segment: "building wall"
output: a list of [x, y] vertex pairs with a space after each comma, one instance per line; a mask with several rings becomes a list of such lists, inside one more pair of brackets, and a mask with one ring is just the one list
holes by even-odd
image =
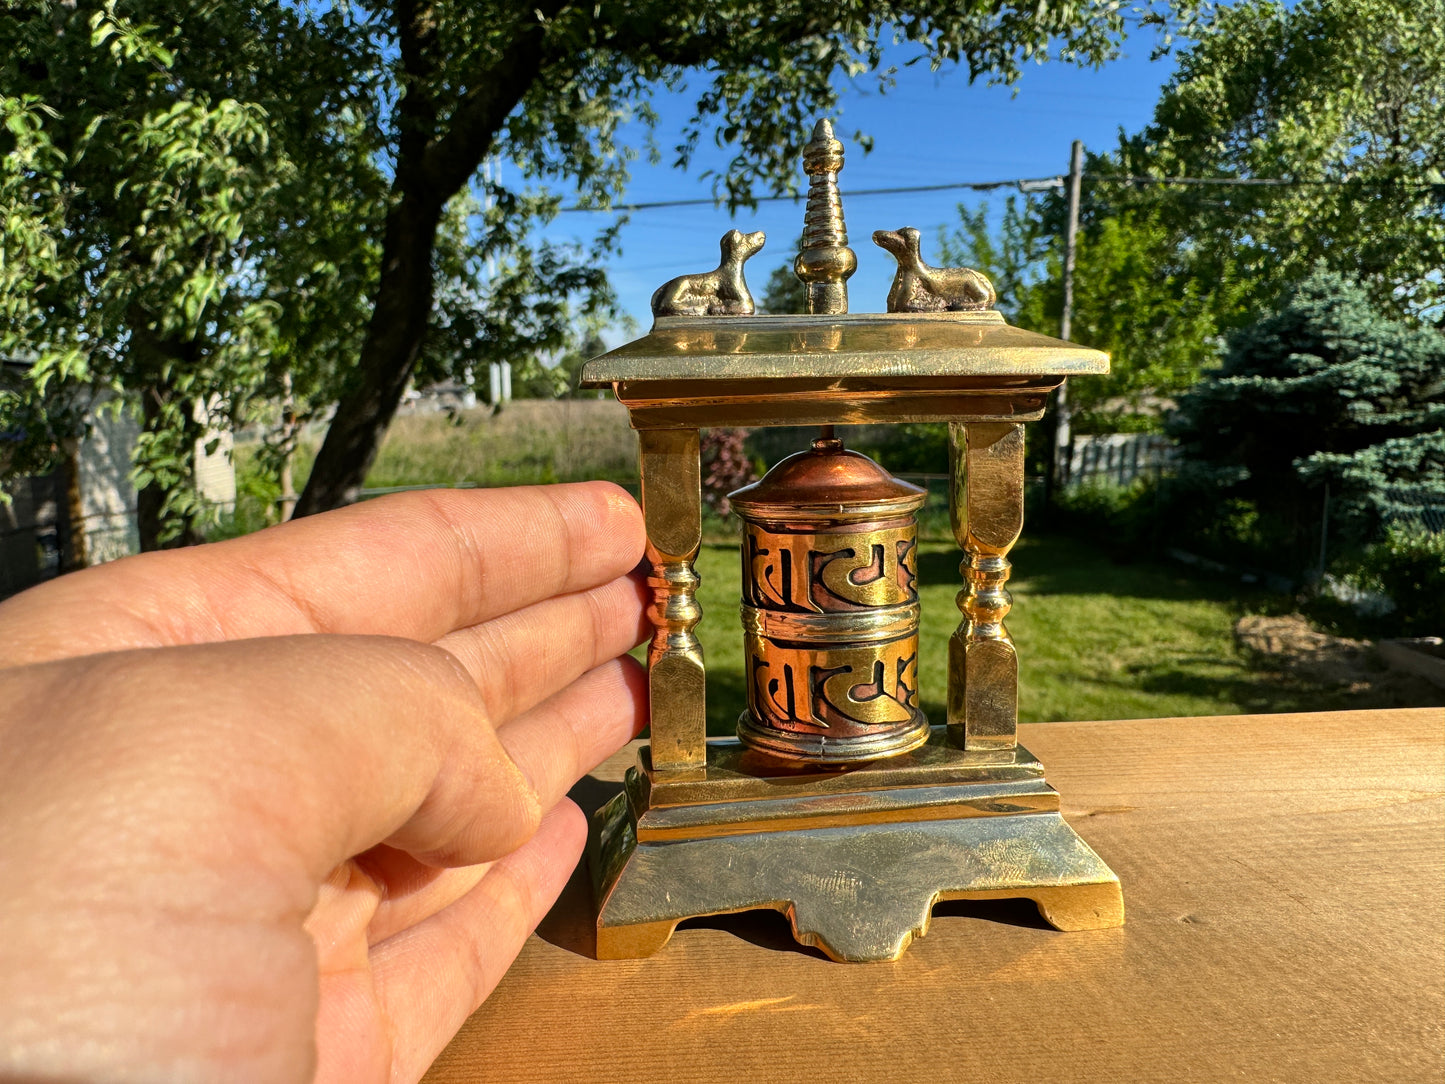
[[[136, 492], [129, 480], [132, 454], [141, 429], [131, 410], [115, 411], [108, 409], [95, 412], [89, 437], [80, 445], [79, 462], [89, 564], [98, 564], [139, 551], [136, 511]], [[229, 432], [211, 431], [197, 443], [197, 478], [201, 495], [226, 511], [234, 510], [236, 495], [235, 471], [231, 458], [233, 439]], [[207, 455], [206, 446], [214, 439], [215, 449]]]
[[87, 557], [90, 564], [102, 563], [139, 551], [139, 540], [136, 515], [136, 492], [128, 477], [131, 467], [131, 457], [141, 428], [129, 410], [101, 409], [92, 416], [90, 435], [79, 445], [78, 460]]
[[[98, 408], [89, 419], [91, 429], [76, 451], [87, 564], [101, 564], [139, 551], [136, 492], [130, 481], [131, 461], [140, 427], [132, 411]], [[12, 504], [0, 507], [0, 598], [58, 574], [68, 512], [63, 470], [50, 475], [15, 479], [5, 485]], [[235, 471], [230, 456], [233, 446], [231, 433], [212, 431], [197, 444], [197, 473], [201, 494], [227, 512], [234, 508], [236, 497]], [[215, 439], [215, 449], [207, 455], [205, 446]]]
[[[211, 430], [197, 445], [197, 474], [199, 490], [206, 499], [227, 511], [234, 510], [237, 494], [234, 464], [231, 457], [234, 447], [234, 440], [231, 432]], [[206, 448], [212, 439], [217, 442], [214, 451], [207, 455]]]

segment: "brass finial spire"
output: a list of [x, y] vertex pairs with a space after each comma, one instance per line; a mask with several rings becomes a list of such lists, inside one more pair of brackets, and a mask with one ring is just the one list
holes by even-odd
[[795, 261], [794, 272], [806, 285], [808, 308], [810, 314], [831, 315], [848, 313], [847, 280], [857, 269], [856, 255], [849, 246], [836, 177], [844, 164], [844, 146], [835, 137], [829, 119], [821, 119], [816, 124], [811, 140], [804, 149], [804, 170], [810, 181], [801, 251]]

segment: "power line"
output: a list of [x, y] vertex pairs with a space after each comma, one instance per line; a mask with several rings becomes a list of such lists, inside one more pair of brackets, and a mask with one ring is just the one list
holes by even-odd
[[[1062, 183], [1062, 178], [1038, 178], [977, 182], [954, 182], [929, 185], [847, 190], [845, 194], [850, 198], [884, 195], [918, 193], [969, 189], [982, 191], [1017, 185], [1036, 184], [1049, 188]], [[722, 201], [710, 198], [683, 199], [617, 204], [607, 207], [571, 205], [560, 208], [561, 212], [609, 212], [650, 210], [700, 206], [722, 206]], [[756, 197], [754, 202], [761, 203], [787, 202], [802, 203], [807, 196], [803, 192], [792, 195], [769, 195]]]
[[1445, 185], [1439, 182], [1391, 180], [1371, 180], [1362, 178], [1302, 179], [1278, 178], [1163, 178], [1147, 176], [1113, 175], [1100, 175], [1092, 179], [1086, 176], [1087, 180], [1130, 184], [1249, 186], [1300, 187], [1341, 187], [1355, 185], [1370, 187], [1417, 189], [1445, 189]]
[[[1084, 173], [1082, 180], [1091, 184], [1122, 184], [1132, 186], [1320, 187], [1341, 187], [1355, 185], [1375, 188], [1438, 189], [1445, 198], [1445, 184], [1425, 181], [1342, 179], [1164, 177]], [[1064, 188], [1067, 179], [1061, 175], [1047, 177], [951, 182], [927, 185], [882, 187], [844, 191], [849, 199], [887, 195], [899, 195], [968, 190], [988, 191], [1012, 187], [1024, 193]], [[724, 202], [711, 198], [682, 199], [616, 204], [606, 207], [573, 204], [559, 208], [561, 212], [603, 213], [643, 211], [702, 206], [721, 207]], [[756, 203], [802, 203], [806, 196], [801, 193], [793, 195], [767, 195], [754, 198]]]

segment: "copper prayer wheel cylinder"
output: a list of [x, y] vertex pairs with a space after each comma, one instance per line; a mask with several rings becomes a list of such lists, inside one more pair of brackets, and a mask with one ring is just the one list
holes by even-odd
[[742, 521], [742, 607], [748, 706], [738, 722], [738, 737], [751, 748], [784, 759], [817, 763], [849, 763], [899, 755], [926, 742], [930, 724], [918, 705], [917, 673], [919, 606], [916, 578], [917, 511], [927, 496], [922, 489], [896, 479], [875, 462], [830, 438], [819, 438], [809, 450], [785, 458], [756, 483], [729, 495]]

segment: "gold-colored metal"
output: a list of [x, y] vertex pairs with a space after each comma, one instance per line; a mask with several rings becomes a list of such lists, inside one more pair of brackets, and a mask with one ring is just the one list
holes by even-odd
[[[636, 958], [660, 950], [682, 918], [760, 908], [773, 908], [787, 915], [798, 940], [843, 961], [895, 960], [928, 926], [932, 904], [941, 899], [1029, 898], [1047, 921], [1064, 930], [1101, 929], [1122, 924], [1123, 904], [1117, 877], [1060, 817], [1057, 793], [1043, 781], [1041, 765], [1020, 748], [1007, 761], [954, 749], [940, 726], [920, 750], [876, 764], [812, 775], [747, 762], [751, 754], [734, 741], [710, 742], [704, 779], [682, 784], [654, 783], [645, 768], [630, 770], [625, 791], [597, 813], [590, 853], [599, 908], [598, 958]], [[750, 797], [738, 799], [734, 785], [741, 785]]]
[[745, 744], [778, 757], [824, 763], [846, 763], [894, 756], [926, 741], [930, 724], [917, 702], [918, 610], [915, 513], [927, 496], [922, 489], [896, 480], [866, 456], [846, 451], [838, 439], [816, 439], [810, 450], [783, 459], [760, 481], [728, 497], [742, 519], [742, 609], [748, 709], [739, 717], [738, 736]]
[[650, 385], [645, 388], [626, 382], [617, 385], [617, 396], [628, 408], [633, 428], [697, 428], [711, 426], [742, 426], [751, 427], [951, 421], [961, 416], [977, 421], [1026, 422], [1041, 418], [1047, 394], [1062, 382], [1060, 378], [1040, 378], [1008, 387], [992, 381], [975, 387], [961, 378], [955, 388], [879, 387], [878, 380], [779, 381], [766, 388], [754, 387], [751, 395], [744, 384], [712, 389], [716, 394], [687, 398], [683, 389], [691, 385]]
[[[928, 926], [929, 908], [938, 899], [1029, 897], [1059, 929], [1097, 929], [1124, 921], [1118, 879], [1063, 821], [1039, 763], [1017, 745], [1017, 653], [1005, 627], [1010, 552], [1023, 526], [1024, 423], [1040, 418], [1047, 396], [1069, 375], [1108, 372], [1106, 354], [1009, 326], [995, 310], [966, 311], [993, 302], [991, 285], [977, 272], [924, 265], [915, 230], [880, 235], [901, 258], [889, 309], [927, 309], [847, 316], [846, 280], [854, 268], [835, 182], [843, 147], [821, 123], [804, 159], [811, 181], [804, 248], [795, 268], [808, 285], [811, 314], [803, 316], [716, 316], [725, 283], [673, 281], [658, 294], [658, 315], [649, 334], [587, 363], [584, 384], [612, 387], [639, 433], [654, 633], [648, 654], [652, 737], [620, 796], [596, 815], [590, 853], [597, 894], [599, 956], [634, 957], [657, 951], [682, 918], [762, 907], [785, 911], [799, 939], [843, 960], [893, 959]], [[694, 562], [701, 541], [699, 427], [812, 424], [825, 426], [823, 438], [732, 498], [744, 521], [742, 619], [749, 673], [739, 740], [706, 740], [704, 676]], [[964, 555], [960, 626], [948, 643], [947, 724], [931, 727], [918, 706], [917, 651], [943, 648], [919, 643], [914, 514], [923, 496], [831, 438], [832, 423], [949, 421], [952, 525]]]
[[972, 268], [934, 268], [923, 261], [920, 248], [921, 234], [916, 228], [905, 227], [895, 231], [874, 231], [873, 242], [895, 256], [898, 266], [887, 300], [887, 311], [891, 313], [917, 313], [990, 310], [996, 301], [995, 289], [987, 277]]
[[765, 246], [765, 234], [761, 231], [745, 234], [735, 228], [723, 235], [720, 242], [721, 256], [719, 267], [711, 272], [678, 276], [661, 286], [652, 296], [651, 307], [654, 317], [705, 316], [729, 316], [752, 315], [755, 311], [754, 301], [744, 279], [743, 263]]
[[641, 492], [651, 572], [647, 580], [655, 598], [648, 611], [654, 630], [648, 653], [652, 761], [658, 771], [687, 771], [703, 767], [706, 718], [703, 648], [693, 631], [703, 615], [695, 594], [700, 581], [693, 564], [701, 543], [701, 509], [699, 435], [696, 430], [648, 430], [640, 432]]
[[886, 423], [959, 420], [1031, 421], [1041, 417], [1046, 397], [1067, 375], [1108, 372], [1107, 354], [1006, 325], [998, 312], [757, 317], [729, 319], [657, 319], [649, 335], [591, 360], [583, 371], [584, 386], [612, 386], [636, 428]]
[[590, 360], [583, 370], [584, 386], [665, 382], [686, 382], [690, 394], [707, 395], [714, 384], [748, 381], [758, 393], [777, 380], [861, 378], [886, 379], [889, 390], [916, 380], [943, 388], [964, 377], [1024, 378], [1108, 373], [1108, 354], [1008, 325], [998, 311], [948, 313], [879, 313], [836, 316], [756, 316], [733, 319], [659, 318], [649, 334]]
[[782, 762], [731, 739], [707, 739], [705, 770], [684, 777], [655, 772], [649, 747], [639, 749], [638, 770], [647, 792], [638, 808], [700, 807], [727, 802], [753, 808], [757, 801], [788, 794], [810, 798], [851, 795], [878, 790], [936, 787], [959, 782], [1005, 782], [1028, 778], [1043, 778], [1043, 766], [1019, 745], [1007, 750], [964, 753], [947, 739], [946, 728], [934, 726], [926, 743], [904, 754], [839, 768], [810, 762]]
[[950, 517], [954, 535], [966, 555], [960, 567], [966, 584], [956, 597], [963, 619], [949, 641], [948, 723], [956, 744], [968, 750], [1005, 749], [1016, 745], [1018, 670], [1017, 651], [1003, 623], [1013, 601], [1005, 586], [1012, 568], [1006, 556], [1021, 534], [1023, 514], [1025, 436], [1022, 424], [955, 423], [950, 426]]
[[844, 145], [835, 139], [831, 122], [823, 118], [817, 122], [810, 142], [804, 148], [804, 170], [810, 181], [801, 250], [794, 263], [795, 275], [805, 283], [808, 312], [815, 315], [840, 315], [848, 312], [847, 280], [857, 268], [856, 255], [849, 246], [836, 179], [844, 164]]

